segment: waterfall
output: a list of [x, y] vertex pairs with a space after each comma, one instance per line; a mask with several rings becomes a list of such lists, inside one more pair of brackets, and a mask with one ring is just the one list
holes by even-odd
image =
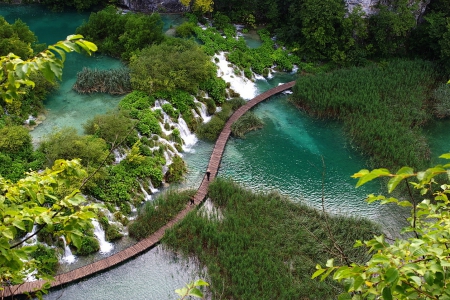
[[216, 57], [219, 61], [216, 65], [218, 66], [218, 77], [220, 77], [226, 81], [230, 83], [230, 87], [236, 92], [240, 94], [241, 97], [248, 100], [254, 98], [257, 94], [257, 89], [255, 83], [245, 77], [241, 71], [239, 75], [235, 75], [233, 68], [229, 66], [230, 63], [226, 60], [224, 51], [219, 53], [219, 54], [214, 56], [213, 61]]
[[115, 163], [118, 164], [124, 159], [126, 158], [126, 153], [122, 154], [118, 149], [114, 149], [113, 153], [115, 158]]
[[195, 134], [191, 133], [185, 120], [180, 116], [178, 119], [178, 124], [175, 125], [178, 129], [180, 133], [180, 137], [181, 137], [184, 143], [183, 148], [184, 151], [187, 152], [196, 144], [198, 140]]
[[62, 240], [64, 245], [64, 254], [60, 261], [64, 263], [71, 264], [75, 262], [76, 261], [76, 257], [72, 254], [70, 247], [67, 244], [66, 240], [64, 236], [62, 236]]
[[154, 194], [159, 191], [158, 189], [154, 187], [151, 181], [152, 180], [148, 180], [148, 187], [150, 190], [152, 194]]
[[140, 182], [139, 181], [139, 185], [141, 190], [144, 195], [144, 199], [145, 201], [149, 201], [152, 200], [152, 196], [147, 192]]
[[201, 102], [197, 101], [198, 102], [195, 102], [198, 108], [199, 108], [200, 115], [201, 119], [202, 117], [203, 123], [207, 123], [208, 122], [211, 120], [211, 116], [209, 116], [207, 112], [207, 108], [205, 104]]
[[[37, 242], [37, 235], [35, 235], [28, 240], [26, 241], [27, 245], [35, 245]], [[27, 233], [25, 237], [25, 239], [29, 238], [29, 237], [35, 233], [36, 233], [37, 229], [37, 225], [35, 224], [34, 224], [31, 232]]]
[[110, 252], [113, 250], [114, 246], [113, 244], [105, 240], [105, 232], [97, 220], [93, 219], [92, 218], [92, 223], [94, 227], [94, 234], [97, 238], [100, 244], [100, 251], [98, 251], [102, 254], [105, 254]]

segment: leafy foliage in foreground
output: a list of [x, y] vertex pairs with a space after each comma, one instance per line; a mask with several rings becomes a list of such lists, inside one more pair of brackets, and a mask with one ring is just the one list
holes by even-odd
[[395, 60], [386, 63], [364, 67], [337, 70], [331, 73], [300, 77], [293, 88], [294, 93], [292, 99], [295, 104], [312, 114], [322, 118], [331, 118], [341, 120], [352, 141], [362, 153], [370, 157], [375, 166], [386, 165], [399, 167], [404, 165], [421, 166], [429, 159], [429, 149], [421, 130], [422, 126], [432, 117], [429, 101], [436, 79], [434, 67], [431, 63], [419, 60], [411, 61]]
[[[328, 261], [324, 269], [319, 264], [313, 278], [320, 276], [322, 281], [332, 274], [333, 279], [342, 282], [345, 288], [346, 294], [341, 295], [339, 299], [397, 299], [450, 299], [450, 281], [449, 277], [450, 257], [450, 250], [448, 246], [450, 242], [450, 216], [449, 212], [450, 202], [448, 198], [450, 191], [448, 184], [438, 185], [436, 181], [438, 176], [443, 175], [449, 180], [450, 163], [430, 168], [424, 171], [414, 172], [412, 168], [404, 167], [394, 174], [385, 169], [362, 170], [352, 176], [359, 179], [357, 187], [376, 178], [389, 177], [388, 191], [392, 192], [400, 182], [405, 181], [411, 187], [418, 191], [423, 199], [420, 203], [405, 201], [391, 197], [369, 195], [367, 202], [394, 203], [400, 206], [411, 207], [411, 215], [408, 219], [410, 225], [403, 229], [402, 233], [412, 233], [413, 237], [406, 239], [398, 239], [393, 243], [388, 243], [383, 236], [376, 236], [372, 239], [363, 242], [357, 240], [354, 247], [363, 247], [374, 256], [365, 264], [353, 264], [345, 266], [334, 266], [332, 258]], [[441, 158], [450, 159], [450, 152], [441, 156]]]
[[[185, 217], [182, 222], [166, 232], [162, 242], [177, 250], [181, 250], [187, 255], [195, 255], [208, 269], [213, 296], [229, 299], [333, 299], [341, 288], [338, 284], [317, 282], [309, 278], [317, 262], [324, 262], [329, 255], [327, 251], [334, 248], [327, 234], [324, 214], [307, 206], [295, 204], [277, 194], [255, 194], [238, 186], [229, 180], [219, 178], [210, 184], [209, 195], [216, 207], [220, 207], [223, 217], [207, 216], [196, 211]], [[352, 238], [370, 237], [373, 231], [378, 232], [377, 226], [365, 220], [335, 216], [325, 216], [330, 225], [331, 233], [338, 242], [350, 255], [350, 259], [361, 262], [367, 258], [363, 252], [352, 248]]]
[[96, 216], [91, 210], [98, 207], [95, 204], [84, 206], [85, 199], [79, 190], [67, 187], [67, 183], [79, 180], [87, 175], [77, 160], [69, 161], [57, 160], [51, 169], [47, 169], [41, 172], [31, 172], [24, 178], [15, 183], [0, 177], [0, 287], [9, 283], [18, 284], [25, 280], [26, 275], [38, 268], [37, 278], [49, 278], [46, 270], [39, 271], [40, 262], [32, 258], [35, 251], [40, 249], [36, 246], [22, 245], [30, 236], [35, 224], [39, 230], [45, 227], [56, 236], [64, 236], [67, 241], [79, 249], [81, 246], [82, 230], [90, 225], [90, 219]]

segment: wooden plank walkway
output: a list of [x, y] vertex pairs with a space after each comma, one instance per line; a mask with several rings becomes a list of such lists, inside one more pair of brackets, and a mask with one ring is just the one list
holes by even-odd
[[[291, 88], [295, 85], [295, 80], [281, 85], [257, 96], [235, 111], [226, 123], [215, 144], [208, 166], [210, 173], [210, 182], [204, 177], [194, 197], [195, 206], [187, 205], [185, 209], [179, 213], [176, 217], [162, 227], [150, 236], [127, 248], [106, 258], [93, 263], [62, 274], [55, 276], [55, 280], [51, 282], [51, 287], [55, 287], [77, 281], [81, 279], [106, 270], [129, 259], [134, 257], [155, 246], [161, 239], [167, 229], [172, 227], [204, 200], [207, 194], [209, 183], [216, 177], [224, 150], [229, 137], [231, 133], [231, 125], [237, 120], [246, 112], [257, 104], [276, 94]], [[45, 281], [41, 280], [26, 282], [20, 285], [5, 287], [3, 291], [0, 291], [0, 298], [32, 292], [41, 288]]]

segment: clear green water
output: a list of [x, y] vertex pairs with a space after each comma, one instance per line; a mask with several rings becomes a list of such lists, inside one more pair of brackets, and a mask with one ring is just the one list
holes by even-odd
[[[83, 131], [82, 125], [88, 120], [99, 114], [103, 114], [110, 110], [115, 108], [122, 97], [99, 94], [81, 95], [73, 91], [72, 88], [76, 80], [76, 74], [85, 67], [101, 69], [108, 69], [120, 67], [124, 65], [118, 60], [108, 57], [100, 55], [89, 56], [76, 53], [72, 53], [68, 55], [63, 72], [63, 77], [58, 90], [52, 93], [44, 103], [47, 112], [45, 121], [34, 130], [31, 133], [34, 143], [38, 144], [45, 135], [47, 135], [55, 129], [65, 127], [73, 127], [77, 129], [81, 135]], [[69, 35], [75, 33], [76, 28], [81, 25], [83, 21], [88, 19], [89, 13], [66, 12], [62, 13], [49, 12], [39, 5], [10, 5], [0, 4], [0, 13], [9, 22], [13, 22], [19, 18], [26, 22], [32, 31], [34, 31], [41, 43], [51, 44], [64, 39]]]

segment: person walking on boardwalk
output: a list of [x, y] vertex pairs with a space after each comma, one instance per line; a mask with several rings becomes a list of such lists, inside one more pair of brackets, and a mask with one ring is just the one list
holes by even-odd
[[190, 199], [190, 205], [194, 205], [195, 204], [194, 201], [195, 201], [194, 196], [191, 196]]
[[208, 181], [210, 180], [210, 175], [211, 173], [209, 167], [206, 172], [206, 176]]

